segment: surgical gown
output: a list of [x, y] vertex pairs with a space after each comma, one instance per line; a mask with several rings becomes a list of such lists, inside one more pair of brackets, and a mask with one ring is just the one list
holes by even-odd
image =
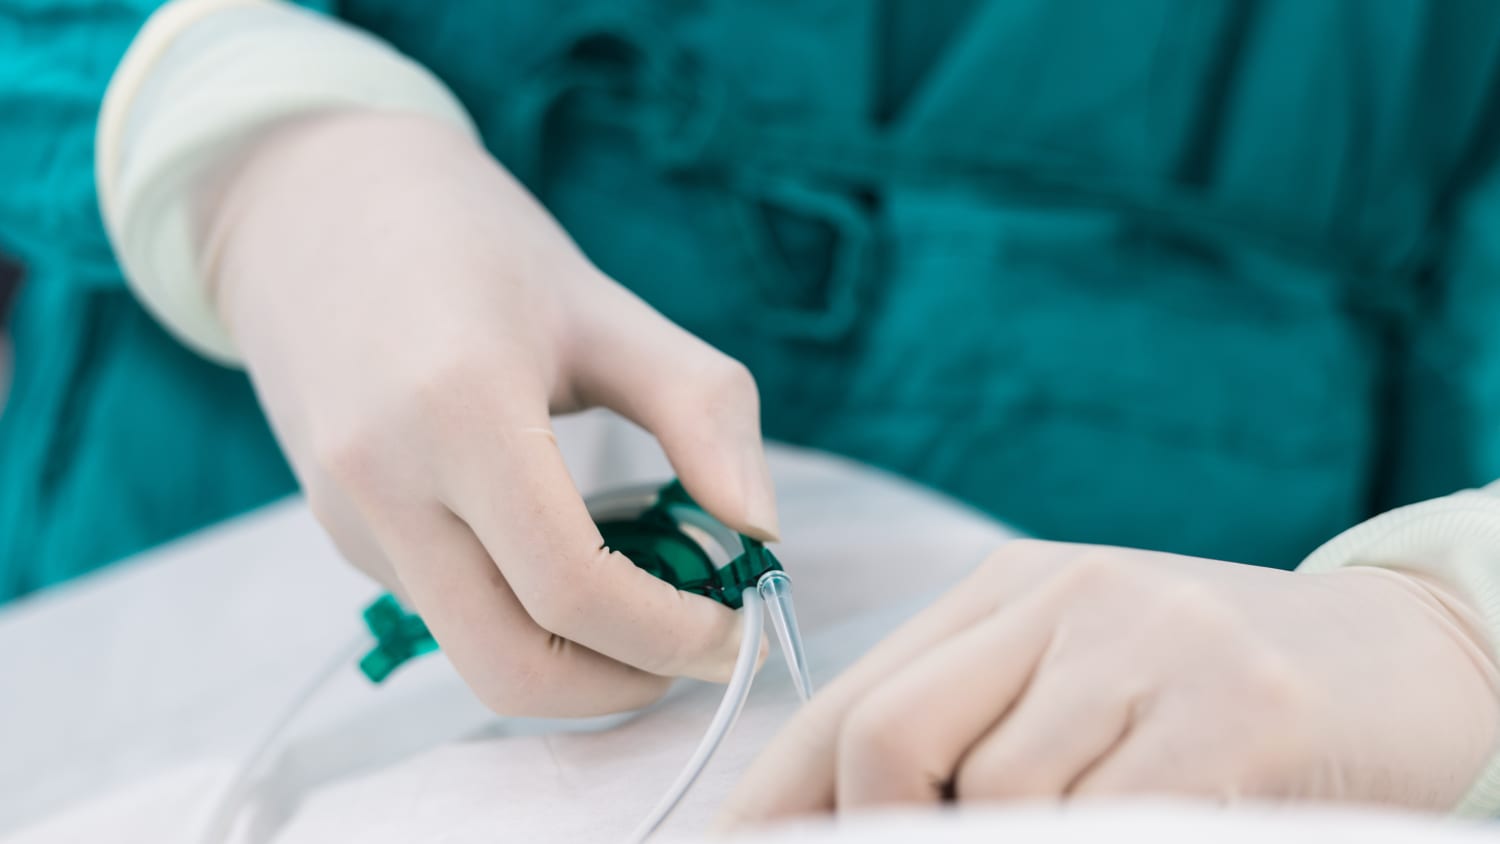
[[[941, 0], [740, 0], [513, 0], [504, 3], [341, 0], [320, 7], [376, 34], [432, 69], [466, 104], [492, 152], [532, 188], [598, 265], [679, 323], [747, 363], [759, 381], [768, 436], [842, 453], [912, 477], [1041, 536], [1148, 547], [1286, 567], [1336, 532], [1382, 509], [1500, 477], [1500, 174], [1500, 3], [1458, 0]], [[112, 69], [153, 4], [136, 0], [6, 0], [0, 7], [0, 250], [21, 260], [28, 274], [10, 318], [16, 375], [0, 424], [0, 600], [70, 577], [293, 490], [294, 483], [242, 374], [198, 359], [155, 326], [124, 286], [101, 227], [91, 169], [95, 114]]]

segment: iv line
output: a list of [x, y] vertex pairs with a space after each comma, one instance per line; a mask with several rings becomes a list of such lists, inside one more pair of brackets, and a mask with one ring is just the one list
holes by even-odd
[[361, 634], [350, 642], [339, 648], [335, 656], [317, 672], [253, 745], [251, 750], [234, 772], [214, 803], [214, 807], [205, 823], [200, 840], [204, 844], [218, 844], [225, 841], [249, 791], [251, 777], [262, 764], [270, 760], [290, 727], [309, 704], [338, 673], [356, 660], [368, 646], [368, 635]]
[[744, 591], [742, 611], [743, 618], [741, 646], [730, 681], [708, 727], [694, 752], [667, 791], [626, 840], [627, 844], [641, 844], [655, 832], [670, 814], [696, 780], [719, 745], [733, 726], [748, 697], [755, 670], [763, 628], [762, 601], [758, 588]]
[[[753, 679], [764, 625], [763, 612], [769, 612], [799, 695], [804, 702], [811, 695], [811, 687], [794, 616], [789, 612], [789, 578], [779, 570], [764, 574], [755, 589], [745, 589], [742, 610], [742, 641], [730, 681], [708, 727], [695, 750], [665, 794], [629, 836], [629, 844], [644, 842], [656, 831], [685, 796], [732, 727], [747, 700]], [[283, 742], [284, 736], [299, 716], [332, 679], [369, 646], [366, 634], [340, 648], [335, 657], [306, 684], [254, 745], [221, 792], [199, 838], [203, 844], [220, 844], [225, 841], [248, 793], [251, 778]]]

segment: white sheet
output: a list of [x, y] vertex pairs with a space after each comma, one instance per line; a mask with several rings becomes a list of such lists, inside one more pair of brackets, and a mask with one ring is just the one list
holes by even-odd
[[[7, 677], [0, 718], [0, 829], [56, 814], [19, 840], [46, 841], [88, 837], [106, 829], [115, 840], [180, 840], [216, 783], [289, 697], [358, 627], [358, 612], [375, 591], [340, 561], [299, 502], [292, 501], [0, 613], [0, 677]], [[524, 840], [600, 840], [629, 827], [674, 774], [712, 711], [719, 688], [685, 683], [662, 706], [613, 731], [583, 735], [505, 737], [517, 726], [500, 724], [477, 706], [439, 658], [398, 674], [388, 687], [373, 693], [352, 671], [322, 698], [260, 804], [260, 840], [307, 841], [358, 836], [367, 841], [422, 839], [436, 833], [485, 830]], [[879, 473], [824, 456], [778, 448], [772, 455], [786, 537], [778, 552], [794, 576], [799, 610], [817, 677], [825, 679], [893, 622], [889, 620], [962, 575], [1004, 538], [1003, 529], [950, 502]], [[670, 471], [648, 437], [609, 416], [592, 415], [560, 421], [558, 435], [581, 487], [592, 489], [661, 478]], [[702, 820], [751, 751], [782, 720], [793, 698], [783, 669], [774, 661], [763, 671], [741, 723], [675, 820], [680, 829]], [[79, 802], [127, 787], [129, 796]]]
[[[31, 823], [11, 844], [71, 841], [190, 841], [229, 769], [299, 685], [358, 628], [357, 612], [375, 591], [340, 562], [299, 502], [290, 502], [0, 614], [0, 829]], [[578, 732], [578, 725], [499, 721], [476, 704], [439, 656], [403, 669], [386, 687], [373, 691], [351, 670], [320, 698], [270, 778], [261, 783], [239, 840], [259, 842], [596, 842], [618, 840], [658, 796], [691, 750], [718, 697], [718, 687], [681, 683], [662, 705], [612, 729]], [[961, 506], [879, 473], [819, 455], [778, 448], [772, 455], [786, 538], [778, 552], [792, 572], [815, 679], [824, 682], [898, 622], [966, 572], [1008, 534]], [[1239, 810], [1231, 814], [1161, 803], [1144, 807], [944, 813], [879, 818], [839, 829], [819, 826], [776, 833], [776, 841], [1152, 841], [1399, 842], [1469, 841], [1484, 833], [1422, 819]], [[750, 757], [795, 706], [789, 680], [775, 654], [763, 669], [741, 721], [667, 830], [688, 839], [697, 833]], [[589, 489], [661, 477], [667, 468], [648, 439], [630, 427], [597, 415], [561, 422], [559, 436], [581, 488]]]

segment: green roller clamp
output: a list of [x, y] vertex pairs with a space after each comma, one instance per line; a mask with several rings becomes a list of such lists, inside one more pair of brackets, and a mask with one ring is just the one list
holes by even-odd
[[[683, 517], [691, 515], [694, 523], [703, 523], [708, 517], [676, 480], [656, 491], [651, 502], [633, 515], [602, 518], [596, 522], [606, 547], [627, 557], [637, 566], [681, 590], [706, 597], [737, 610], [742, 606], [744, 590], [753, 589], [766, 572], [783, 569], [780, 563], [761, 541], [720, 528], [713, 536], [694, 528]], [[359, 668], [371, 682], [380, 683], [405, 662], [439, 648], [420, 617], [406, 610], [393, 595], [383, 594], [363, 612], [365, 622], [377, 643], [360, 661]], [[732, 548], [711, 548], [709, 544], [720, 544], [716, 534], [734, 535], [738, 540], [741, 552], [720, 566], [711, 552], [734, 553]]]

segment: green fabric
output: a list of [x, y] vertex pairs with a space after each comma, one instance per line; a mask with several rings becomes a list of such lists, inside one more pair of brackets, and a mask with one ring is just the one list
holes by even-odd
[[[434, 69], [466, 103], [494, 153], [533, 188], [598, 264], [679, 322], [749, 364], [761, 384], [767, 434], [885, 465], [1046, 537], [1128, 544], [1286, 567], [1330, 535], [1384, 508], [1500, 477], [1500, 251], [1500, 187], [1489, 174], [1499, 135], [1500, 4], [1446, 0], [1211, 2], [1203, 0], [945, 0], [925, 19], [897, 0], [715, 3], [663, 0], [417, 4], [388, 0], [346, 0], [337, 11]], [[67, 14], [32, 0], [0, 32], [0, 185], [0, 248], [17, 252], [32, 270], [15, 316], [17, 388], [0, 427], [0, 597], [54, 581], [288, 490], [291, 482], [240, 377], [198, 362], [148, 325], [120, 287], [99, 230], [87, 164], [96, 99], [143, 8], [76, 0]]]
[[13, 385], [0, 418], [0, 601], [68, 578], [289, 493], [295, 487], [243, 374], [218, 367], [186, 352], [142, 311], [124, 285], [107, 244], [94, 195], [92, 160], [94, 122], [108, 78], [154, 2], [8, 0], [0, 9], [0, 215], [0, 251], [19, 258], [27, 272], [8, 322], [14, 349]]

